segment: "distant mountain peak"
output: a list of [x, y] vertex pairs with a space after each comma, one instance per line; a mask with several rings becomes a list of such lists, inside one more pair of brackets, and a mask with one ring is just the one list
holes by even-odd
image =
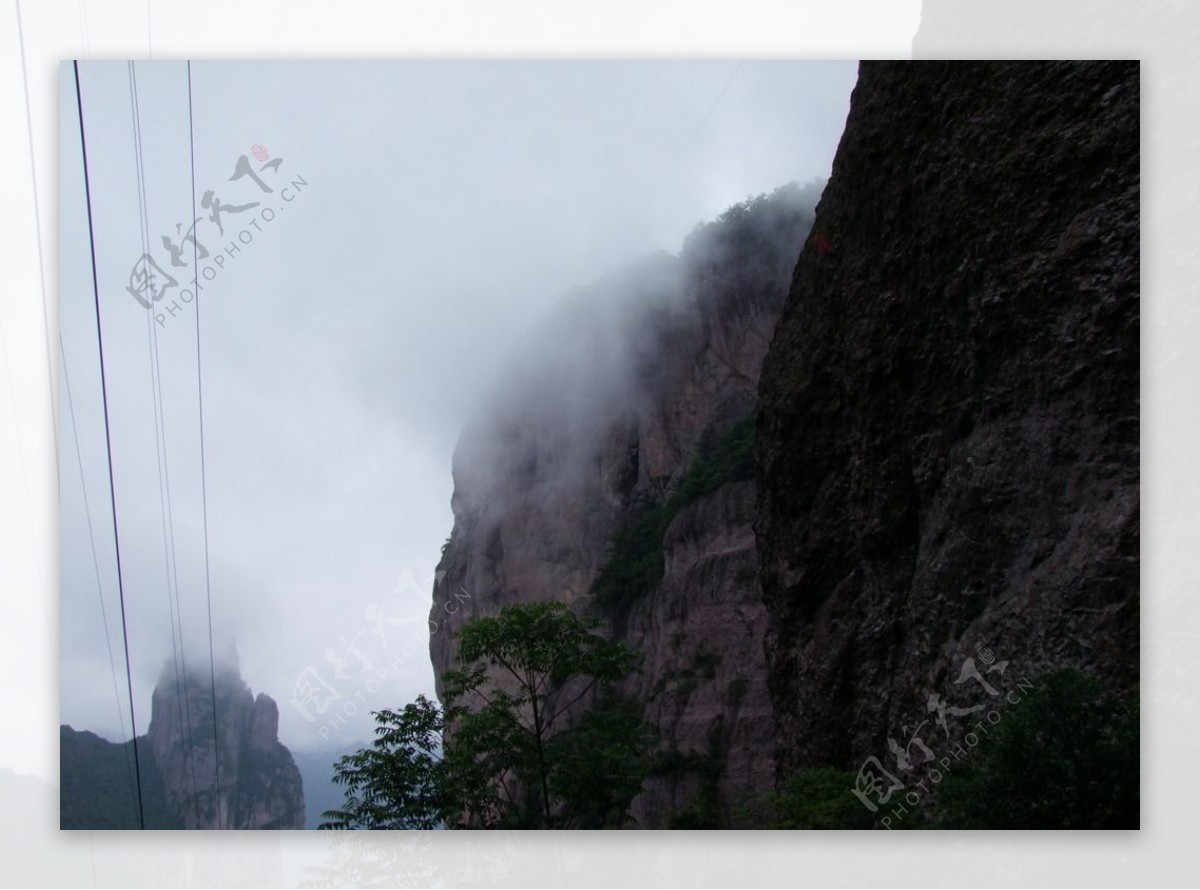
[[[213, 676], [201, 670], [177, 674], [171, 662], [165, 666], [153, 693], [150, 727], [138, 740], [138, 763], [147, 828], [217, 829], [284, 829], [304, 827], [303, 782], [290, 751], [278, 741], [278, 706], [265, 692], [255, 696], [240, 676], [233, 660]], [[61, 728], [62, 828], [129, 828], [138, 826], [132, 743], [111, 743], [90, 732]]]

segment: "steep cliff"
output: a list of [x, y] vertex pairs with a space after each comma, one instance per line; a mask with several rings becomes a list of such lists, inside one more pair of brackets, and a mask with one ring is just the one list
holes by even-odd
[[[299, 829], [305, 824], [302, 780], [289, 751], [277, 740], [278, 710], [274, 701], [264, 693], [255, 697], [235, 671], [225, 670], [216, 676], [216, 720], [214, 733], [212, 684], [209, 677], [192, 674], [177, 680], [174, 671], [165, 668], [153, 693], [151, 722], [147, 734], [137, 740], [146, 828], [225, 829]], [[133, 760], [132, 743], [113, 744], [87, 732], [77, 732], [65, 725], [61, 730], [62, 828], [138, 828], [137, 804], [132, 777]]]
[[432, 613], [431, 655], [437, 677], [454, 664], [454, 632], [466, 617], [494, 614], [507, 604], [553, 599], [605, 616], [617, 638], [645, 654], [643, 668], [623, 690], [645, 704], [646, 719], [658, 730], [662, 753], [632, 812], [638, 825], [661, 828], [682, 812], [704, 821], [725, 821], [742, 797], [768, 790], [773, 782], [773, 745], [763, 646], [767, 620], [758, 586], [754, 543], [753, 420], [759, 369], [780, 310], [796, 253], [810, 223], [817, 187], [792, 187], [732, 208], [719, 220], [693, 232], [678, 257], [659, 254], [570, 297], [536, 329], [497, 385], [489, 410], [463, 433], [454, 458], [454, 529], [443, 553]]
[[928, 63], [863, 63], [843, 138], [761, 376], [758, 429], [758, 550], [770, 627], [768, 657], [781, 775], [814, 764], [856, 769], [868, 756], [884, 754], [929, 690], [952, 690], [961, 665], [979, 649], [1008, 662], [1010, 674], [1033, 677], [1053, 667], [1078, 667], [1122, 691], [1137, 687], [1139, 620], [1139, 71], [1137, 63]]

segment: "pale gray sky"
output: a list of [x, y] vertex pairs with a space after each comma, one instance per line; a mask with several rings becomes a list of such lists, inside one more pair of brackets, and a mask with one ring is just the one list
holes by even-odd
[[[658, 248], [675, 253], [691, 228], [736, 201], [791, 181], [826, 177], [845, 119], [856, 63], [722, 61], [698, 63], [196, 63], [192, 67], [197, 199], [211, 189], [224, 205], [259, 205], [223, 215], [224, 237], [198, 205], [197, 239], [210, 251], [201, 318], [212, 608], [218, 647], [235, 640], [244, 680], [280, 703], [282, 741], [295, 749], [331, 747], [370, 737], [369, 709], [397, 705], [433, 688], [423, 619], [440, 546], [450, 531], [450, 458], [459, 429], [520, 335], [563, 294]], [[122, 62], [85, 62], [80, 67], [93, 201], [117, 495], [138, 731], [145, 731], [152, 686], [171, 649], [167, 570], [147, 313], [125, 289], [142, 248], [129, 68]], [[139, 62], [136, 69], [150, 254], [178, 282], [154, 308], [165, 317], [156, 334], [183, 636], [207, 655], [194, 306], [179, 299], [191, 276], [191, 243], [175, 268], [160, 239], [191, 217], [186, 67], [180, 62]], [[68, 63], [61, 84], [61, 325], [120, 696], [125, 696], [73, 71]], [[117, 739], [128, 736], [128, 716], [118, 717], [64, 386], [61, 423], [61, 721]], [[311, 667], [341, 696], [310, 721], [289, 700], [297, 680]], [[325, 651], [342, 655], [355, 639], [372, 672], [352, 657], [339, 680]], [[228, 181], [243, 154], [271, 192], [264, 192], [248, 177]], [[250, 150], [257, 144], [281, 164], [263, 169]]]

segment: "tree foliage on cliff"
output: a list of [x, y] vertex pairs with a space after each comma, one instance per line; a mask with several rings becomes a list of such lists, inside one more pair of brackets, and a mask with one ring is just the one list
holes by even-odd
[[725, 269], [727, 274], [740, 271], [760, 275], [767, 281], [771, 269], [779, 264], [791, 267], [795, 262], [797, 248], [813, 219], [814, 210], [824, 185], [823, 181], [815, 180], [802, 185], [792, 182], [732, 205], [715, 220], [697, 225], [684, 241], [680, 256], [692, 266], [707, 266], [709, 270]]
[[[423, 697], [397, 711], [376, 712], [376, 739], [372, 747], [339, 759], [334, 780], [347, 789], [344, 807], [326, 812], [322, 828], [575, 828], [618, 827], [625, 822], [628, 805], [641, 786], [644, 753], [649, 741], [634, 704], [611, 695], [607, 687], [635, 668], [637, 653], [596, 633], [598, 622], [578, 616], [558, 601], [506, 606], [497, 616], [468, 619], [458, 633], [458, 669], [445, 674], [445, 709]], [[598, 702], [581, 714], [577, 706], [590, 698]]]
[[974, 829], [1133, 829], [1139, 826], [1139, 709], [1137, 700], [1109, 694], [1098, 680], [1075, 670], [1059, 670], [1037, 679], [1036, 688], [1008, 711], [979, 747], [979, 755], [948, 772], [936, 797], [931, 827]]
[[854, 773], [827, 767], [811, 767], [797, 771], [782, 781], [777, 790], [752, 801], [744, 808], [743, 817], [749, 822], [762, 828], [817, 830], [868, 829], [873, 827], [876, 818], [846, 789], [854, 787]]
[[671, 522], [684, 508], [730, 483], [754, 478], [755, 413], [751, 412], [720, 437], [702, 444], [696, 457], [676, 486], [673, 494], [660, 504], [648, 503], [635, 510], [628, 521], [614, 534], [608, 559], [595, 580], [592, 590], [597, 606], [609, 614], [619, 616], [633, 603], [656, 588], [664, 573], [663, 538]]

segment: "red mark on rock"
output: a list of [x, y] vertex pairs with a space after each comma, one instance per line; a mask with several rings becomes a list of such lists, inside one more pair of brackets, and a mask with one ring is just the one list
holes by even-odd
[[818, 251], [822, 254], [828, 254], [832, 248], [832, 244], [829, 238], [824, 233], [817, 233], [813, 239], [813, 244]]
[[252, 148], [252, 153], [258, 161], [265, 161], [269, 156], [268, 150], [260, 144], [255, 144]]

